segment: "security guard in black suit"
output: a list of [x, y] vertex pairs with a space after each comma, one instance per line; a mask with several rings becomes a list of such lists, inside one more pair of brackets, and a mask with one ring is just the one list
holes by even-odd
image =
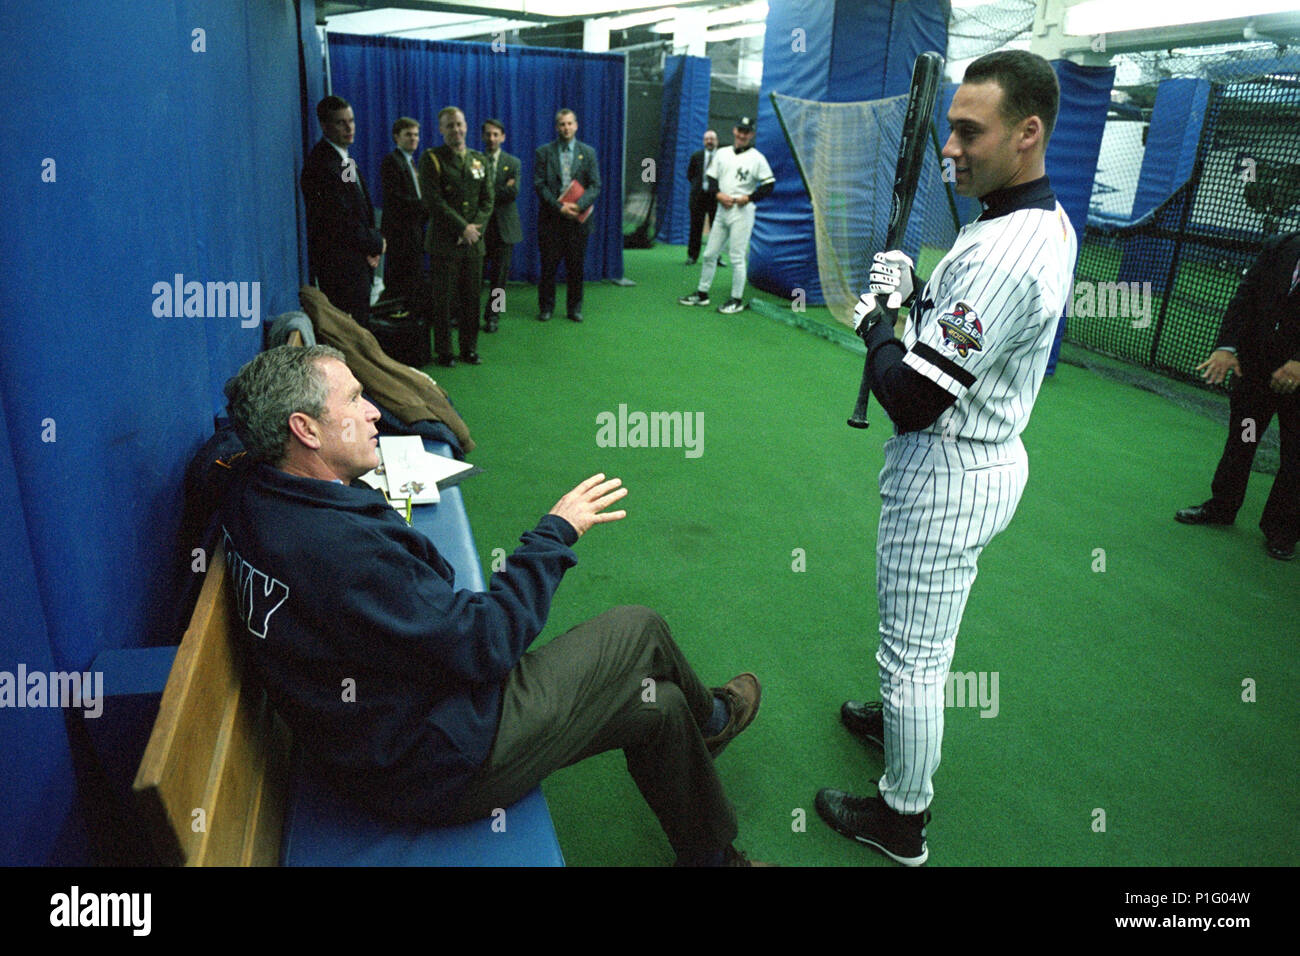
[[454, 316], [458, 328], [460, 361], [475, 365], [482, 364], [476, 350], [478, 331], [478, 298], [485, 248], [484, 235], [493, 207], [492, 190], [485, 156], [466, 147], [466, 122], [462, 111], [450, 105], [439, 112], [439, 128], [445, 144], [422, 154], [419, 171], [422, 199], [430, 215], [424, 248], [429, 252], [432, 285], [435, 362], [446, 367], [454, 366], [450, 320]]
[[718, 139], [715, 131], [707, 130], [703, 139], [704, 148], [695, 152], [690, 159], [688, 165], [690, 224], [687, 265], [696, 265], [701, 249], [703, 226], [706, 216], [711, 222], [716, 212], [717, 201], [716, 193], [708, 191], [705, 173], [718, 148]]
[[1197, 368], [1208, 383], [1219, 384], [1230, 371], [1239, 375], [1230, 400], [1230, 432], [1212, 483], [1212, 498], [1201, 505], [1183, 509], [1174, 517], [1187, 524], [1232, 524], [1245, 496], [1250, 469], [1261, 437], [1276, 413], [1279, 422], [1281, 462], [1260, 522], [1268, 555], [1279, 560], [1293, 559], [1300, 534], [1300, 252], [1300, 231], [1267, 239], [1258, 260], [1247, 271], [1226, 311], [1213, 354]]

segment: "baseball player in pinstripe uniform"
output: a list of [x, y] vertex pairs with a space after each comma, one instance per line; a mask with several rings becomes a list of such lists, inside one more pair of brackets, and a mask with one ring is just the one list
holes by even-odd
[[[871, 389], [895, 425], [895, 436], [886, 441], [877, 547], [880, 703], [845, 702], [840, 715], [850, 731], [884, 749], [886, 766], [876, 796], [862, 797], [827, 788], [817, 793], [816, 809], [832, 827], [906, 865], [920, 865], [929, 857], [925, 835], [943, 731], [944, 688], [980, 551], [1011, 521], [1025, 485], [1028, 459], [1020, 439], [1041, 384], [1056, 327], [1069, 295], [1077, 247], [1075, 234], [1045, 175], [1044, 153], [1058, 110], [1059, 87], [1048, 61], [1024, 51], [1000, 51], [971, 63], [947, 113], [952, 133], [943, 150], [960, 194], [979, 197], [984, 212], [960, 234], [920, 293], [910, 259], [895, 250], [875, 256], [869, 290], [855, 309], [858, 323], [866, 326]], [[913, 303], [901, 342], [893, 333], [898, 306]]]

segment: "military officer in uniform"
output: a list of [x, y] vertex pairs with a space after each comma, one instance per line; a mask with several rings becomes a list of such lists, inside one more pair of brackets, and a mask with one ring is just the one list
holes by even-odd
[[473, 365], [482, 364], [476, 350], [478, 331], [478, 297], [485, 248], [484, 235], [493, 207], [492, 188], [484, 155], [466, 146], [466, 122], [462, 110], [450, 105], [439, 112], [439, 129], [445, 144], [424, 152], [419, 165], [420, 193], [430, 216], [424, 245], [429, 254], [432, 283], [435, 360], [440, 366], [453, 367], [456, 361], [452, 350], [451, 322], [454, 316], [458, 331], [460, 361]]

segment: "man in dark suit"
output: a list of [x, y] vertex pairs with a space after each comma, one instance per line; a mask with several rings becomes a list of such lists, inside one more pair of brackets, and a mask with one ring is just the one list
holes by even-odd
[[501, 149], [505, 136], [504, 127], [500, 119], [488, 119], [483, 122], [482, 133], [488, 167], [488, 177], [494, 188], [493, 211], [487, 227], [484, 273], [489, 282], [489, 295], [484, 311], [484, 328], [489, 334], [497, 331], [500, 317], [505, 311], [505, 291], [512, 255], [512, 246], [522, 240], [522, 229], [516, 203], [521, 165], [519, 159]]
[[403, 116], [394, 123], [392, 136], [397, 147], [382, 160], [381, 167], [383, 197], [381, 230], [387, 242], [384, 276], [386, 289], [395, 296], [406, 299], [410, 308], [420, 309], [427, 294], [422, 287], [426, 280], [424, 266], [424, 234], [428, 216], [419, 194], [418, 173], [415, 163], [420, 137], [420, 126], [416, 120]]
[[703, 141], [704, 147], [692, 154], [688, 165], [690, 224], [687, 265], [696, 265], [701, 248], [703, 226], [706, 216], [711, 222], [716, 212], [716, 193], [708, 191], [705, 173], [717, 149], [717, 133], [709, 129], [704, 135]]
[[478, 303], [485, 245], [483, 235], [492, 212], [492, 193], [485, 156], [466, 147], [466, 121], [461, 109], [449, 106], [439, 112], [439, 128], [445, 144], [425, 151], [419, 163], [420, 190], [429, 215], [425, 247], [430, 256], [436, 363], [446, 367], [453, 367], [451, 323], [454, 319], [458, 329], [460, 361], [473, 365], [482, 364], [476, 350], [479, 327]]
[[1251, 466], [1261, 437], [1275, 414], [1279, 419], [1281, 462], [1260, 522], [1268, 555], [1279, 560], [1292, 560], [1300, 531], [1300, 376], [1300, 231], [1268, 239], [1258, 260], [1247, 271], [1225, 313], [1214, 352], [1197, 368], [1208, 383], [1219, 384], [1230, 371], [1239, 377], [1230, 399], [1230, 427], [1227, 443], [1212, 482], [1212, 497], [1203, 504], [1179, 510], [1175, 519], [1188, 524], [1232, 524], [1244, 499]]
[[[587, 239], [594, 224], [592, 217], [581, 221], [584, 212], [592, 206], [598, 196], [600, 183], [596, 154], [593, 148], [576, 140], [578, 125], [574, 111], [562, 108], [555, 116], [556, 140], [535, 150], [534, 187], [539, 198], [538, 235], [542, 264], [539, 286], [539, 321], [549, 320], [553, 313], [556, 295], [555, 280], [560, 260], [564, 259], [567, 279], [566, 305], [568, 318], [576, 322], [582, 321], [583, 280]], [[573, 202], [560, 202], [561, 198], [575, 179], [585, 191]]]
[[374, 223], [373, 207], [358, 166], [347, 152], [355, 137], [355, 122], [352, 107], [339, 96], [327, 96], [317, 105], [317, 114], [324, 136], [309, 153], [302, 172], [301, 184], [306, 206], [309, 272], [331, 303], [363, 325], [368, 323], [373, 275], [387, 244]]

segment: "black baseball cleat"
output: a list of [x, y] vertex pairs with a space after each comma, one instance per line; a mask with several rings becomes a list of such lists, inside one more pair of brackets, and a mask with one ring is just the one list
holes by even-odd
[[467, 353], [461, 353], [460, 360], [463, 363], [476, 366], [482, 364], [482, 360], [477, 352], [471, 352]]
[[1205, 505], [1198, 505], [1179, 510], [1175, 515], [1176, 521], [1186, 524], [1197, 525], [1230, 525], [1234, 523], [1232, 519], [1226, 519], [1209, 510]]
[[435, 364], [436, 364], [442, 367], [453, 368], [456, 364], [455, 358], [449, 354], [438, 354], [435, 359]]
[[1270, 541], [1266, 540], [1265, 547], [1267, 554], [1272, 558], [1283, 561], [1289, 561], [1294, 559], [1296, 552], [1295, 545], [1286, 545], [1280, 542]]
[[826, 788], [818, 792], [814, 803], [819, 814], [836, 832], [872, 847], [897, 862], [907, 866], [920, 866], [928, 860], [926, 827], [930, 820], [930, 811], [909, 815], [900, 814], [889, 807], [879, 795], [869, 798], [857, 797], [836, 789]]
[[883, 749], [883, 705], [879, 702], [846, 701], [842, 706], [840, 713], [843, 724], [853, 735]]
[[548, 309], [541, 309], [537, 317], [538, 320], [543, 322], [548, 321], [552, 318], [552, 310]]
[[709, 303], [709, 294], [696, 291], [682, 297], [677, 300], [679, 304], [690, 306], [707, 306]]

